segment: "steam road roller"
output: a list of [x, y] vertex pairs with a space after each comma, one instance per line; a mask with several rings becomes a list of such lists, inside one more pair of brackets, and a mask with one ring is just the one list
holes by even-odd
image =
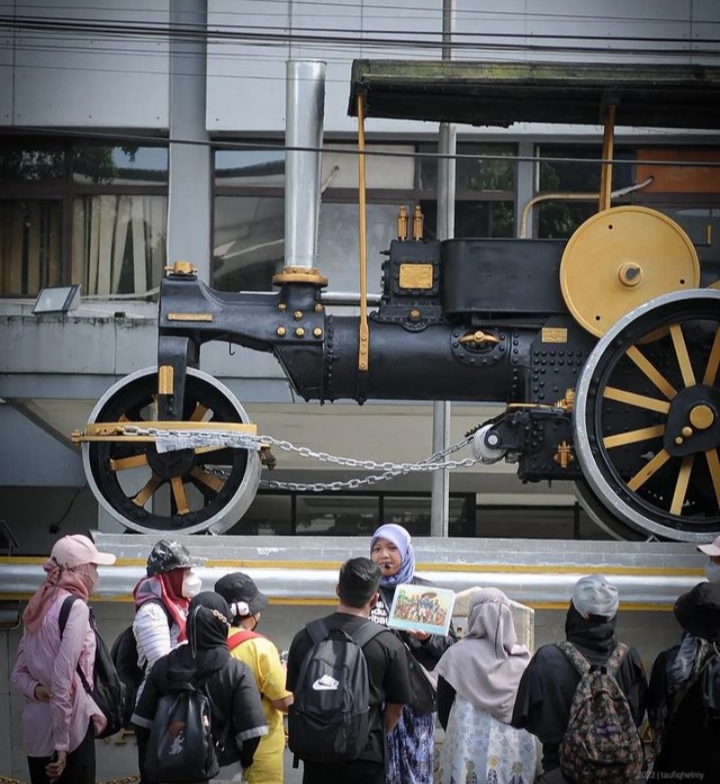
[[[501, 415], [479, 422], [471, 443], [480, 462], [512, 461], [522, 482], [561, 480], [575, 483], [586, 507], [623, 537], [705, 541], [720, 533], [720, 260], [702, 261], [684, 229], [664, 214], [640, 205], [612, 206], [611, 175], [615, 126], [720, 129], [720, 69], [672, 66], [567, 65], [359, 61], [353, 64], [349, 114], [358, 117], [360, 233], [359, 315], [328, 314], [327, 281], [315, 265], [319, 199], [319, 156], [322, 145], [323, 63], [288, 63], [285, 268], [274, 277], [275, 291], [227, 293], [209, 289], [188, 262], [173, 263], [161, 285], [157, 366], [134, 373], [113, 386], [97, 404], [84, 431], [79, 433], [88, 480], [103, 507], [129, 529], [142, 532], [222, 532], [236, 523], [253, 500], [268, 454], [238, 399], [199, 367], [201, 345], [219, 340], [274, 354], [297, 393], [307, 401], [369, 400], [468, 401], [504, 403]], [[372, 116], [500, 125], [522, 122], [604, 123], [602, 174], [597, 213], [578, 228], [569, 241], [522, 239], [424, 239], [420, 210], [400, 210], [396, 238], [383, 261], [380, 299], [369, 303], [365, 252], [364, 126]], [[169, 487], [169, 511], [160, 514], [152, 498], [161, 487]]]

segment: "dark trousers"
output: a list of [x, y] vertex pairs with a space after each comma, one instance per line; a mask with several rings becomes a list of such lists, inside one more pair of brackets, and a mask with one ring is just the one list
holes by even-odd
[[[56, 780], [56, 784], [96, 784], [96, 765], [94, 732], [92, 722], [85, 737], [79, 746], [67, 755], [67, 760], [65, 768], [60, 778]], [[51, 762], [52, 757], [28, 757], [28, 764], [31, 784], [49, 784], [49, 779], [45, 771], [45, 766]]]
[[354, 784], [385, 784], [385, 764], [381, 762], [376, 762], [364, 760], [359, 760], [337, 765], [324, 765], [307, 762], [303, 762], [303, 784]]
[[150, 735], [150, 731], [143, 728], [135, 727], [135, 735], [137, 744], [138, 760], [138, 768], [140, 779], [139, 784], [146, 784], [146, 781], [144, 777], [144, 768], [145, 756]]

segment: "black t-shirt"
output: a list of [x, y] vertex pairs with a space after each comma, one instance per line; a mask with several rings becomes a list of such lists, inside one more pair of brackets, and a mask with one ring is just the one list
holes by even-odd
[[[401, 642], [391, 633], [384, 633], [375, 637], [362, 648], [368, 668], [370, 704], [370, 738], [367, 746], [357, 759], [383, 763], [385, 758], [384, 729], [384, 707], [386, 703], [405, 704], [410, 702], [412, 695], [409, 682], [405, 650]], [[289, 650], [287, 668], [287, 689], [294, 693], [303, 660], [312, 647], [312, 640], [304, 628], [294, 637]], [[323, 619], [330, 629], [340, 629], [351, 635], [370, 620], [354, 615], [336, 612]]]

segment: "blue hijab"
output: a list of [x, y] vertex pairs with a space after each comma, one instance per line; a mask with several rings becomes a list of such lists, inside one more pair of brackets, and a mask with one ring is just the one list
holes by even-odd
[[381, 577], [380, 584], [388, 587], [411, 582], [414, 575], [415, 565], [414, 549], [411, 543], [411, 536], [405, 528], [396, 524], [384, 524], [377, 529], [371, 539], [370, 548], [371, 552], [374, 545], [378, 539], [384, 539], [393, 543], [398, 549], [402, 556], [401, 564], [397, 573], [391, 576]]

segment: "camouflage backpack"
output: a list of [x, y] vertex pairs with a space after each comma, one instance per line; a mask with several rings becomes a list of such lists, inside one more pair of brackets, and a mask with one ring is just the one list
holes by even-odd
[[577, 784], [628, 784], [637, 780], [641, 775], [644, 759], [642, 743], [627, 699], [615, 677], [628, 650], [626, 645], [619, 643], [603, 666], [592, 666], [572, 644], [566, 641], [558, 645], [581, 676], [572, 701], [568, 725], [559, 749], [562, 774]]

